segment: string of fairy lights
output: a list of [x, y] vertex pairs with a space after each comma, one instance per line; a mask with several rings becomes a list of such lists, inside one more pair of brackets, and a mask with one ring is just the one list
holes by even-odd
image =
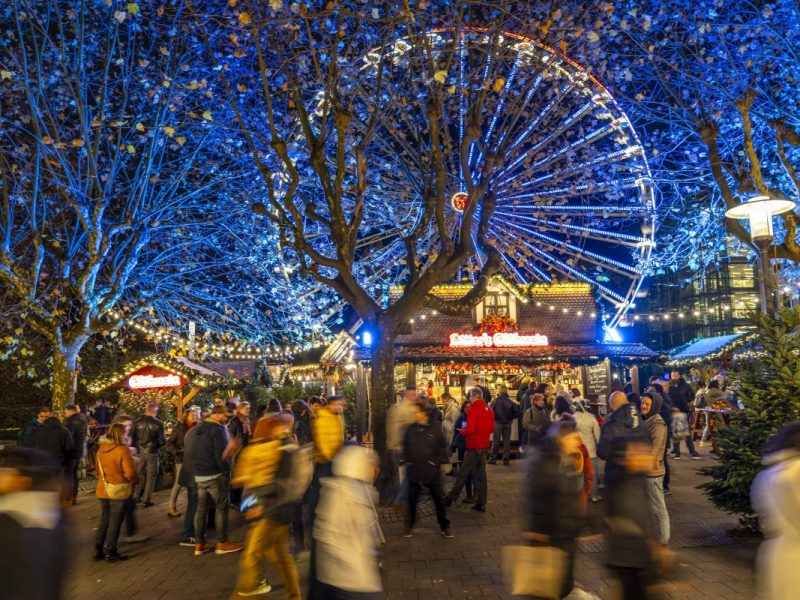
[[335, 338], [317, 333], [315, 339], [300, 343], [273, 346], [268, 348], [262, 348], [245, 342], [233, 343], [216, 343], [201, 339], [193, 344], [187, 337], [178, 334], [164, 327], [157, 328], [136, 320], [130, 319], [118, 311], [109, 311], [110, 318], [124, 322], [125, 326], [137, 333], [142, 335], [156, 343], [165, 343], [183, 353], [187, 354], [191, 350], [201, 355], [219, 359], [223, 358], [233, 360], [289, 360], [299, 353], [328, 345]]

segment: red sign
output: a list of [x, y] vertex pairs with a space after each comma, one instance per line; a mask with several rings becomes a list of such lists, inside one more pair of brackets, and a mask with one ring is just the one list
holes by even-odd
[[515, 332], [511, 333], [507, 332], [497, 332], [490, 336], [487, 332], [479, 335], [455, 333], [450, 334], [449, 339], [449, 347], [523, 347], [548, 346], [548, 337], [540, 334], [526, 335], [522, 335]]
[[178, 388], [184, 385], [185, 381], [181, 376], [170, 372], [164, 369], [156, 367], [145, 367], [130, 375], [127, 380], [127, 385], [129, 389], [138, 391], [138, 390], [161, 389]]

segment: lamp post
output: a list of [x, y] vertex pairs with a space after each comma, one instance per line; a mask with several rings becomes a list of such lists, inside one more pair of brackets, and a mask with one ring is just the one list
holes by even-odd
[[[734, 219], [749, 219], [751, 240], [758, 246], [760, 259], [760, 281], [759, 288], [760, 292], [761, 310], [766, 314], [770, 312], [769, 307], [771, 303], [773, 290], [771, 265], [769, 255], [769, 249], [774, 239], [772, 218], [777, 215], [791, 211], [795, 206], [795, 202], [787, 199], [777, 198], [771, 198], [765, 195], [757, 195], [752, 197], [745, 203], [727, 210], [724, 216]], [[768, 292], [770, 300], [768, 303]]]

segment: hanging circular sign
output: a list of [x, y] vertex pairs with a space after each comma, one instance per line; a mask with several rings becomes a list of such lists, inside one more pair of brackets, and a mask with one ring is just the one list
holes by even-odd
[[469, 198], [467, 193], [463, 192], [458, 192], [452, 196], [451, 200], [451, 204], [454, 209], [459, 212], [463, 213], [467, 206]]

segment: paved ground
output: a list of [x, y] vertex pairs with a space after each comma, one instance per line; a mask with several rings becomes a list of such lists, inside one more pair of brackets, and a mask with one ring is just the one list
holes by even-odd
[[[400, 538], [402, 524], [396, 513], [383, 512], [384, 530], [388, 539], [384, 558], [387, 598], [424, 600], [490, 598], [510, 598], [503, 585], [500, 562], [502, 545], [517, 543], [519, 527], [518, 479], [523, 465], [512, 460], [511, 466], [489, 466], [490, 500], [487, 513], [479, 514], [462, 504], [453, 508], [450, 513], [455, 540], [440, 537], [429, 505], [422, 510], [423, 517], [413, 539]], [[83, 497], [78, 506], [68, 511], [74, 527], [71, 574], [66, 599], [109, 599], [120, 600], [179, 599], [202, 600], [229, 597], [236, 577], [237, 555], [192, 557], [191, 549], [177, 546], [180, 519], [166, 518], [167, 491], [156, 493], [156, 507], [139, 510], [142, 531], [153, 536], [145, 544], [123, 545], [121, 549], [132, 557], [127, 562], [113, 565], [91, 561], [92, 535], [98, 519], [98, 507], [91, 496]], [[713, 509], [695, 486], [703, 480], [694, 470], [711, 460], [705, 452], [703, 461], [674, 461], [673, 494], [667, 498], [673, 529], [673, 544], [680, 558], [664, 585], [663, 598], [701, 600], [756, 599], [752, 568], [757, 542], [727, 537], [726, 531], [736, 524], [735, 518]], [[602, 540], [584, 542], [577, 563], [576, 578], [581, 588], [595, 592], [605, 600], [615, 599], [613, 578], [603, 566]], [[242, 541], [245, 530], [232, 514], [232, 538]], [[270, 570], [270, 578], [276, 589], [266, 598], [283, 598], [283, 592]], [[300, 562], [301, 578], [308, 565]]]

